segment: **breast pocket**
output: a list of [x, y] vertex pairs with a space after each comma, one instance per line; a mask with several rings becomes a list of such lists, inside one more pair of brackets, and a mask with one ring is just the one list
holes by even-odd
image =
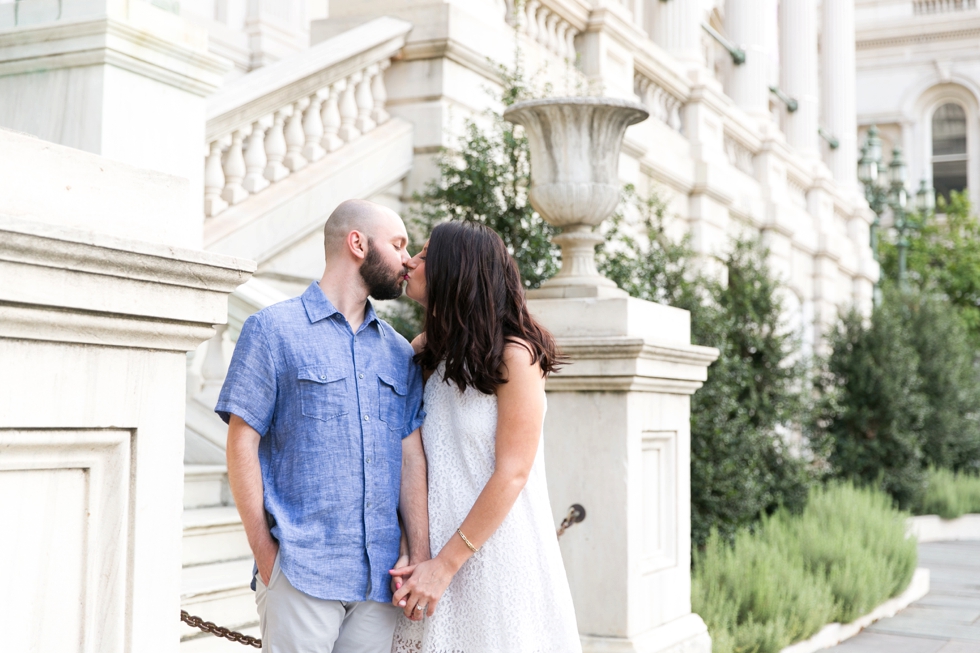
[[379, 374], [379, 418], [393, 431], [401, 431], [404, 427], [406, 420], [405, 409], [407, 390], [407, 386], [404, 381], [399, 381], [389, 375]]
[[298, 369], [298, 382], [302, 413], [306, 417], [326, 421], [338, 418], [350, 412], [350, 397], [347, 374], [321, 366], [315, 366]]

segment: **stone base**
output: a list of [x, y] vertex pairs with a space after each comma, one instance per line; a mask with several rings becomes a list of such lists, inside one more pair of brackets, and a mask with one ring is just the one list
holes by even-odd
[[582, 636], [583, 653], [711, 653], [712, 647], [711, 638], [703, 621], [697, 614], [691, 614], [635, 636], [626, 638]]
[[627, 292], [615, 286], [583, 285], [550, 285], [546, 284], [539, 288], [527, 292], [528, 299], [560, 299], [593, 298], [601, 299], [612, 298], [623, 298], [629, 296]]

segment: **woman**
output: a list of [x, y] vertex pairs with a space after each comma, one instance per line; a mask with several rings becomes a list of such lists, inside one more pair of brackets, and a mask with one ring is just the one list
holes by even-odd
[[499, 236], [480, 224], [449, 221], [436, 227], [422, 252], [412, 261], [405, 294], [425, 305], [425, 330], [416, 340], [417, 360], [430, 375], [423, 395], [427, 416], [421, 432], [428, 464], [431, 560], [391, 572], [406, 579], [393, 598], [413, 620], [400, 619], [394, 636], [393, 653], [565, 653], [581, 651], [573, 607], [555, 532], [546, 484], [541, 438], [545, 409], [545, 377], [558, 366], [559, 356], [553, 337], [529, 315], [518, 270]]

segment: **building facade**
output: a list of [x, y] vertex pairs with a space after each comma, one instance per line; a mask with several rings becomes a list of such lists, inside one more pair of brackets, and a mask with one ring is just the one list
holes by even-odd
[[[879, 270], [869, 247], [870, 212], [857, 183], [858, 124], [878, 123], [918, 161], [929, 159], [934, 182], [976, 187], [977, 101], [961, 56], [915, 60], [915, 76], [903, 58], [919, 48], [914, 25], [887, 32], [883, 17], [894, 9], [896, 21], [956, 22], [949, 13], [897, 15], [899, 5], [959, 5], [953, 1], [749, 0], [140, 0], [0, 0], [0, 125], [126, 163], [189, 179], [190, 201], [174, 220], [200, 228], [183, 229], [181, 245], [257, 262], [255, 276], [230, 296], [227, 326], [187, 358], [182, 603], [188, 610], [229, 626], [255, 630], [255, 612], [247, 582], [252, 560], [224, 479], [224, 426], [211, 411], [241, 324], [253, 311], [298, 293], [322, 273], [322, 225], [337, 203], [351, 197], [371, 198], [404, 212], [412, 193], [434, 178], [436, 155], [457, 143], [464, 121], [500, 109], [492, 92], [499, 87], [497, 64], [512, 65], [519, 53], [526, 71], [558, 95], [595, 93], [641, 101], [652, 117], [628, 130], [620, 162], [620, 178], [667, 201], [675, 232], [688, 231], [704, 266], [723, 274], [717, 262], [737, 235], [760, 233], [771, 251], [770, 265], [786, 284], [787, 326], [799, 331], [808, 347], [818, 347], [842, 308], [869, 310]], [[183, 649], [191, 651], [222, 645], [185, 628]], [[961, 23], [960, 49], [968, 57], [970, 37]]]

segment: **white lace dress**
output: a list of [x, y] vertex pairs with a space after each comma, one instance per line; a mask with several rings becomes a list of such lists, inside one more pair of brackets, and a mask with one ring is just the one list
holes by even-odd
[[[439, 602], [434, 616], [415, 623], [400, 615], [394, 637], [392, 653], [579, 653], [581, 648], [571, 596], [555, 532], [546, 483], [542, 441], [526, 485], [498, 530], [460, 569]], [[428, 465], [430, 542], [434, 557], [461, 525], [494, 470], [497, 398], [469, 387], [464, 394], [454, 385], [444, 383], [441, 365], [426, 384], [424, 396], [426, 414], [422, 435]]]

